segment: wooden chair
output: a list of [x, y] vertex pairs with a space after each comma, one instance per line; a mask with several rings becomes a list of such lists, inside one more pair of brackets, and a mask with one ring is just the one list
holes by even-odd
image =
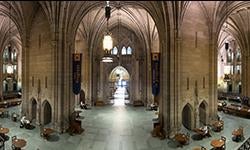
[[17, 139], [17, 136], [12, 136], [12, 142]]
[[245, 137], [244, 136], [243, 129], [243, 127], [239, 127], [240, 132], [241, 134], [241, 138]]
[[201, 145], [201, 150], [206, 150], [206, 148], [202, 146]]
[[222, 136], [221, 135], [221, 140], [225, 141], [224, 142], [224, 146], [223, 144], [222, 148], [224, 150], [226, 149], [226, 137]]

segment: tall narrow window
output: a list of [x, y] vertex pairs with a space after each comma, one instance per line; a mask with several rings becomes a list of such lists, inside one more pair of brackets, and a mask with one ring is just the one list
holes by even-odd
[[118, 54], [118, 50], [117, 47], [114, 47], [112, 51], [112, 55], [117, 55]]
[[203, 77], [203, 88], [205, 88], [205, 77]]
[[32, 76], [32, 87], [34, 87], [34, 76]]
[[131, 47], [128, 47], [127, 50], [127, 54], [130, 55], [132, 54], [132, 50]]
[[189, 78], [187, 78], [187, 90], [189, 90]]
[[124, 46], [121, 51], [122, 56], [123, 55], [124, 55], [128, 54], [126, 52], [126, 48]]
[[41, 47], [41, 34], [39, 34], [38, 46], [40, 50]]
[[47, 75], [45, 78], [45, 88], [47, 88]]

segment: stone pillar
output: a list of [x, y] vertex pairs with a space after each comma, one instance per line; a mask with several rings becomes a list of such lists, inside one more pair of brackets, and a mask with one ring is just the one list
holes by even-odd
[[197, 88], [198, 84], [197, 79], [195, 82], [195, 87], [194, 92], [195, 96], [194, 105], [194, 127], [197, 128], [198, 128], [200, 124], [199, 111], [199, 107], [198, 92], [198, 86]]
[[146, 94], [147, 98], [147, 104], [150, 104], [154, 102], [158, 102], [158, 106], [159, 104], [158, 98], [154, 97], [152, 93], [152, 70], [151, 65], [152, 67], [151, 62], [152, 64], [151, 59], [151, 53], [149, 50], [148, 54], [149, 53], [147, 57], [146, 66], [147, 77], [146, 79], [147, 95]]
[[41, 100], [39, 97], [37, 100], [38, 104], [37, 102], [37, 107], [36, 120], [36, 124], [39, 125], [41, 124], [41, 116], [44, 116], [40, 114], [42, 113], [41, 109], [42, 111], [42, 105]]
[[29, 91], [30, 87], [29, 76], [29, 48], [27, 42], [28, 44], [28, 37], [24, 36], [23, 37], [22, 50], [22, 81], [22, 95], [21, 112], [21, 116], [25, 115], [23, 114], [28, 114], [28, 109], [29, 109], [28, 105], [29, 99]]
[[103, 84], [104, 80], [103, 82], [104, 76], [104, 69], [103, 71], [104, 67], [102, 62], [100, 62], [100, 70], [99, 79], [98, 94], [98, 101], [103, 101], [103, 97], [104, 99], [103, 94], [103, 87], [104, 89]]
[[135, 73], [135, 77], [134, 77], [136, 82], [135, 83], [134, 85], [135, 89], [134, 88], [135, 92], [135, 100], [142, 100], [140, 99], [141, 97], [140, 93], [141, 95], [141, 91], [139, 89], [139, 60], [137, 60], [135, 64], [135, 71], [136, 69]]
[[0, 53], [0, 58], [1, 56], [0, 62], [0, 66], [1, 64], [0, 69], [0, 80], [1, 78], [0, 83], [1, 81], [0, 86], [0, 101], [3, 101], [2, 97], [3, 99], [3, 80], [4, 82], [3, 73], [3, 55], [4, 51], [3, 47]]
[[245, 97], [246, 96], [250, 97], [250, 88], [249, 86], [250, 82], [249, 78], [250, 74], [250, 59], [249, 54], [247, 57], [246, 55], [244, 56], [243, 54], [242, 59], [242, 93]]

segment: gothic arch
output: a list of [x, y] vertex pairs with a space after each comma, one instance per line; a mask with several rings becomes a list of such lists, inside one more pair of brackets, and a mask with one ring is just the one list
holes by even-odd
[[130, 78], [130, 74], [128, 70], [123, 66], [117, 66], [113, 68], [111, 72], [110, 70], [109, 79], [111, 81], [112, 81], [114, 77], [113, 76], [116, 70], [119, 69], [120, 69], [125, 72], [125, 73], [128, 77], [128, 81]]
[[192, 129], [193, 127], [193, 121], [194, 119], [193, 114], [193, 110], [192, 106], [188, 103], [183, 107], [182, 112], [182, 122], [183, 126], [187, 128], [188, 129]]
[[207, 124], [208, 120], [208, 111], [207, 113], [208, 109], [208, 105], [206, 101], [204, 100], [200, 103], [199, 108], [199, 113], [200, 123], [205, 124]]
[[52, 122], [52, 108], [50, 104], [47, 100], [44, 100], [42, 104], [41, 119], [41, 121], [42, 125], [46, 125]]
[[31, 120], [36, 119], [37, 119], [37, 111], [38, 105], [37, 101], [34, 97], [30, 99], [30, 115], [31, 113], [30, 118]]

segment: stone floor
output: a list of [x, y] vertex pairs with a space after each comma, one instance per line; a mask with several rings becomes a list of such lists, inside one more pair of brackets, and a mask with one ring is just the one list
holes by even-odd
[[[231, 140], [231, 134], [232, 130], [240, 126], [244, 126], [244, 132], [246, 140], [250, 135], [250, 119], [246, 119], [221, 113], [219, 112], [220, 117], [225, 123], [223, 131], [219, 133], [211, 132], [212, 137], [197, 141], [191, 140], [189, 145], [184, 145], [186, 146], [176, 148], [171, 140], [167, 139], [163, 140], [159, 140], [158, 138], [153, 138], [150, 133], [152, 129], [152, 119], [154, 116], [154, 111], [146, 111], [144, 107], [120, 106], [106, 106], [102, 107], [95, 107], [90, 110], [85, 110], [79, 115], [84, 117], [82, 127], [86, 130], [80, 135], [71, 136], [67, 133], [62, 134], [56, 133], [53, 136], [53, 140], [46, 141], [39, 136], [39, 126], [32, 130], [28, 130], [23, 128], [19, 128], [19, 123], [11, 121], [9, 118], [0, 118], [0, 123], [3, 127], [7, 127], [11, 130], [7, 135], [10, 137], [16, 134], [18, 138], [23, 138], [27, 141], [27, 145], [22, 149], [29, 150], [101, 150], [168, 150], [175, 149], [192, 150], [193, 147], [202, 145], [208, 149], [211, 149], [210, 142], [213, 139], [218, 138], [222, 135], [227, 137], [226, 146], [228, 150], [236, 150], [243, 142], [236, 143]], [[6, 142], [5, 150], [11, 150], [11, 139]], [[20, 107], [14, 107], [9, 109], [10, 114], [12, 111], [20, 112]], [[183, 127], [182, 132], [190, 132], [190, 136], [195, 133], [184, 128]]]

